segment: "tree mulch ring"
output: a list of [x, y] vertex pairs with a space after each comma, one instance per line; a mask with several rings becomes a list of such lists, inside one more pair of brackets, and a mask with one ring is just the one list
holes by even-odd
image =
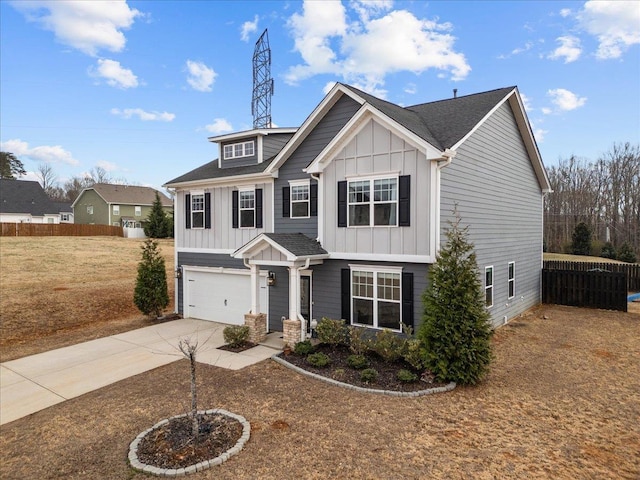
[[239, 353], [254, 347], [258, 344], [247, 341], [245, 341], [240, 344], [233, 346], [230, 344], [226, 344], [216, 348], [216, 349], [227, 351], [234, 353]]
[[[321, 352], [330, 357], [331, 363], [325, 367], [316, 367], [309, 364], [304, 356], [293, 353], [289, 355], [282, 353], [277, 355], [287, 362], [312, 373], [344, 383], [363, 388], [401, 392], [415, 392], [433, 388], [444, 387], [449, 384], [436, 382], [433, 375], [428, 371], [417, 372], [407, 363], [403, 360], [392, 362], [387, 361], [375, 354], [365, 355], [369, 361], [369, 367], [379, 372], [375, 382], [367, 383], [360, 379], [362, 370], [356, 370], [348, 365], [347, 359], [352, 353], [346, 346], [332, 346], [324, 344], [317, 344], [314, 349], [314, 353]], [[398, 381], [397, 374], [402, 369], [408, 370], [417, 374], [418, 380], [411, 382]]]
[[144, 464], [166, 469], [174, 469], [185, 468], [217, 457], [234, 447], [242, 435], [243, 429], [242, 425], [238, 420], [222, 414], [198, 414], [199, 426], [199, 434], [195, 439], [192, 434], [192, 424], [190, 416], [173, 417], [165, 424], [149, 432], [139, 443], [137, 452], [138, 460]]

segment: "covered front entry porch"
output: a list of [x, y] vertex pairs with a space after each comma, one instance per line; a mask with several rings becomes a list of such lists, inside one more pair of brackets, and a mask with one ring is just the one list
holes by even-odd
[[[247, 243], [231, 255], [235, 258], [242, 259], [245, 265], [251, 271], [251, 309], [249, 314], [245, 316], [245, 322], [256, 335], [251, 335], [258, 338], [267, 332], [266, 312], [261, 310], [259, 277], [261, 269], [270, 271], [267, 282], [268, 288], [275, 286], [275, 282], [288, 281], [288, 315], [283, 317], [283, 337], [285, 344], [292, 346], [306, 338], [307, 330], [307, 322], [311, 320], [311, 282], [310, 267], [321, 264], [329, 255], [316, 240], [312, 239], [301, 233], [289, 234], [262, 233]], [[277, 267], [286, 268], [288, 279], [276, 278], [270, 270]]]

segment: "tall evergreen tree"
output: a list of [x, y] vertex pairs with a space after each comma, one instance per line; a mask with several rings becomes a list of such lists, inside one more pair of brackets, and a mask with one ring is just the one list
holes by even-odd
[[136, 284], [134, 292], [134, 303], [142, 313], [151, 317], [159, 317], [164, 309], [168, 306], [169, 300], [167, 280], [164, 259], [158, 249], [158, 242], [152, 239], [147, 239], [142, 246], [142, 258], [138, 266], [138, 272]]
[[149, 214], [147, 218], [147, 222], [144, 227], [145, 236], [152, 238], [166, 238], [170, 236], [168, 219], [163, 209], [159, 194], [156, 190], [155, 199]]
[[572, 235], [572, 242], [571, 247], [573, 255], [590, 255], [591, 249], [591, 230], [588, 225], [584, 222], [579, 222], [576, 226]]
[[454, 211], [456, 218], [446, 233], [447, 241], [438, 254], [436, 261], [429, 270], [429, 284], [423, 295], [423, 321], [417, 335], [424, 348], [425, 364], [439, 381], [454, 381], [460, 384], [476, 384], [484, 377], [492, 360], [491, 341], [492, 329], [489, 315], [485, 307], [485, 301], [479, 275], [473, 244], [468, 241], [468, 227], [461, 228], [459, 215]]
[[20, 160], [12, 153], [2, 151], [4, 152], [0, 152], [0, 178], [7, 179], [14, 179], [18, 176], [25, 175], [26, 173], [24, 166]]

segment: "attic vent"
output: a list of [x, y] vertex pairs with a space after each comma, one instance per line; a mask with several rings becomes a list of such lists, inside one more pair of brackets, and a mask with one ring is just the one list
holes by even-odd
[[457, 98], [457, 94], [458, 90], [459, 89], [455, 88], [453, 90], [453, 98]]

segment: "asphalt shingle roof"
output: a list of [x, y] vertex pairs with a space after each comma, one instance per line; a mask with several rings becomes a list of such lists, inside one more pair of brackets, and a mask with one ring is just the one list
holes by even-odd
[[231, 176], [259, 173], [263, 172], [268, 166], [273, 158], [264, 162], [252, 165], [226, 168], [220, 168], [218, 158], [193, 170], [173, 179], [165, 183], [168, 185], [175, 183], [179, 183], [207, 179], [221, 178]]
[[107, 203], [114, 204], [148, 205], [152, 205], [155, 200], [155, 194], [158, 193], [163, 206], [171, 207], [173, 204], [172, 200], [162, 193], [150, 187], [124, 185], [112, 184], [98, 183], [89, 188], [95, 190]]
[[301, 233], [264, 233], [263, 235], [271, 239], [293, 254], [298, 257], [306, 256], [325, 255], [329, 253], [325, 250], [324, 250], [318, 241], [307, 236]]
[[30, 181], [10, 179], [0, 179], [0, 212], [5, 213], [13, 213], [30, 214], [36, 216], [42, 216], [46, 214], [55, 214], [60, 212], [44, 191], [41, 186], [37, 181]]

